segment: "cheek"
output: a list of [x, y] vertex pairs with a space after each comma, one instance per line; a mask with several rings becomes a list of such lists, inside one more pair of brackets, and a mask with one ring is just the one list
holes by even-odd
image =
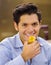
[[24, 29], [20, 29], [19, 31], [20, 35], [23, 35], [25, 31]]
[[39, 33], [40, 27], [41, 26], [39, 26], [35, 29], [37, 33]]

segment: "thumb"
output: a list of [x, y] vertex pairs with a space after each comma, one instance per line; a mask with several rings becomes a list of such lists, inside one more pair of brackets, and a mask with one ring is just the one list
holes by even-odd
[[27, 45], [29, 43], [26, 41], [25, 40], [24, 45]]

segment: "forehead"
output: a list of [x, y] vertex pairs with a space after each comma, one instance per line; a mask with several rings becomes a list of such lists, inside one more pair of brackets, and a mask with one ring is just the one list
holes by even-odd
[[25, 22], [30, 21], [28, 22], [32, 21], [30, 22], [37, 21], [38, 21], [38, 17], [37, 14], [25, 14], [20, 17], [20, 22]]

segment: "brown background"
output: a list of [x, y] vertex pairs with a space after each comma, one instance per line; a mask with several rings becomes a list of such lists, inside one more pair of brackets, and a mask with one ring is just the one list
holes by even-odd
[[[14, 8], [15, 8], [17, 4], [28, 3], [28, 2], [32, 2], [38, 5], [40, 10], [41, 10], [42, 14], [42, 18], [43, 16], [42, 20], [42, 24], [44, 24], [48, 25], [48, 30], [49, 34], [48, 35], [50, 40], [51, 38], [51, 0], [0, 0], [0, 40], [1, 40], [6, 37], [14, 35], [16, 32], [13, 25], [12, 12]], [[44, 33], [43, 35], [41, 31], [40, 35], [43, 37], [44, 37]]]

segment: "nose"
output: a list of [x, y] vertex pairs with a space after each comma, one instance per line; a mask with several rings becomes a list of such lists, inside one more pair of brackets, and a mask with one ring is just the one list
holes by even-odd
[[30, 34], [34, 32], [34, 28], [32, 26], [28, 26], [28, 29], [27, 27], [29, 34], [30, 32]]

